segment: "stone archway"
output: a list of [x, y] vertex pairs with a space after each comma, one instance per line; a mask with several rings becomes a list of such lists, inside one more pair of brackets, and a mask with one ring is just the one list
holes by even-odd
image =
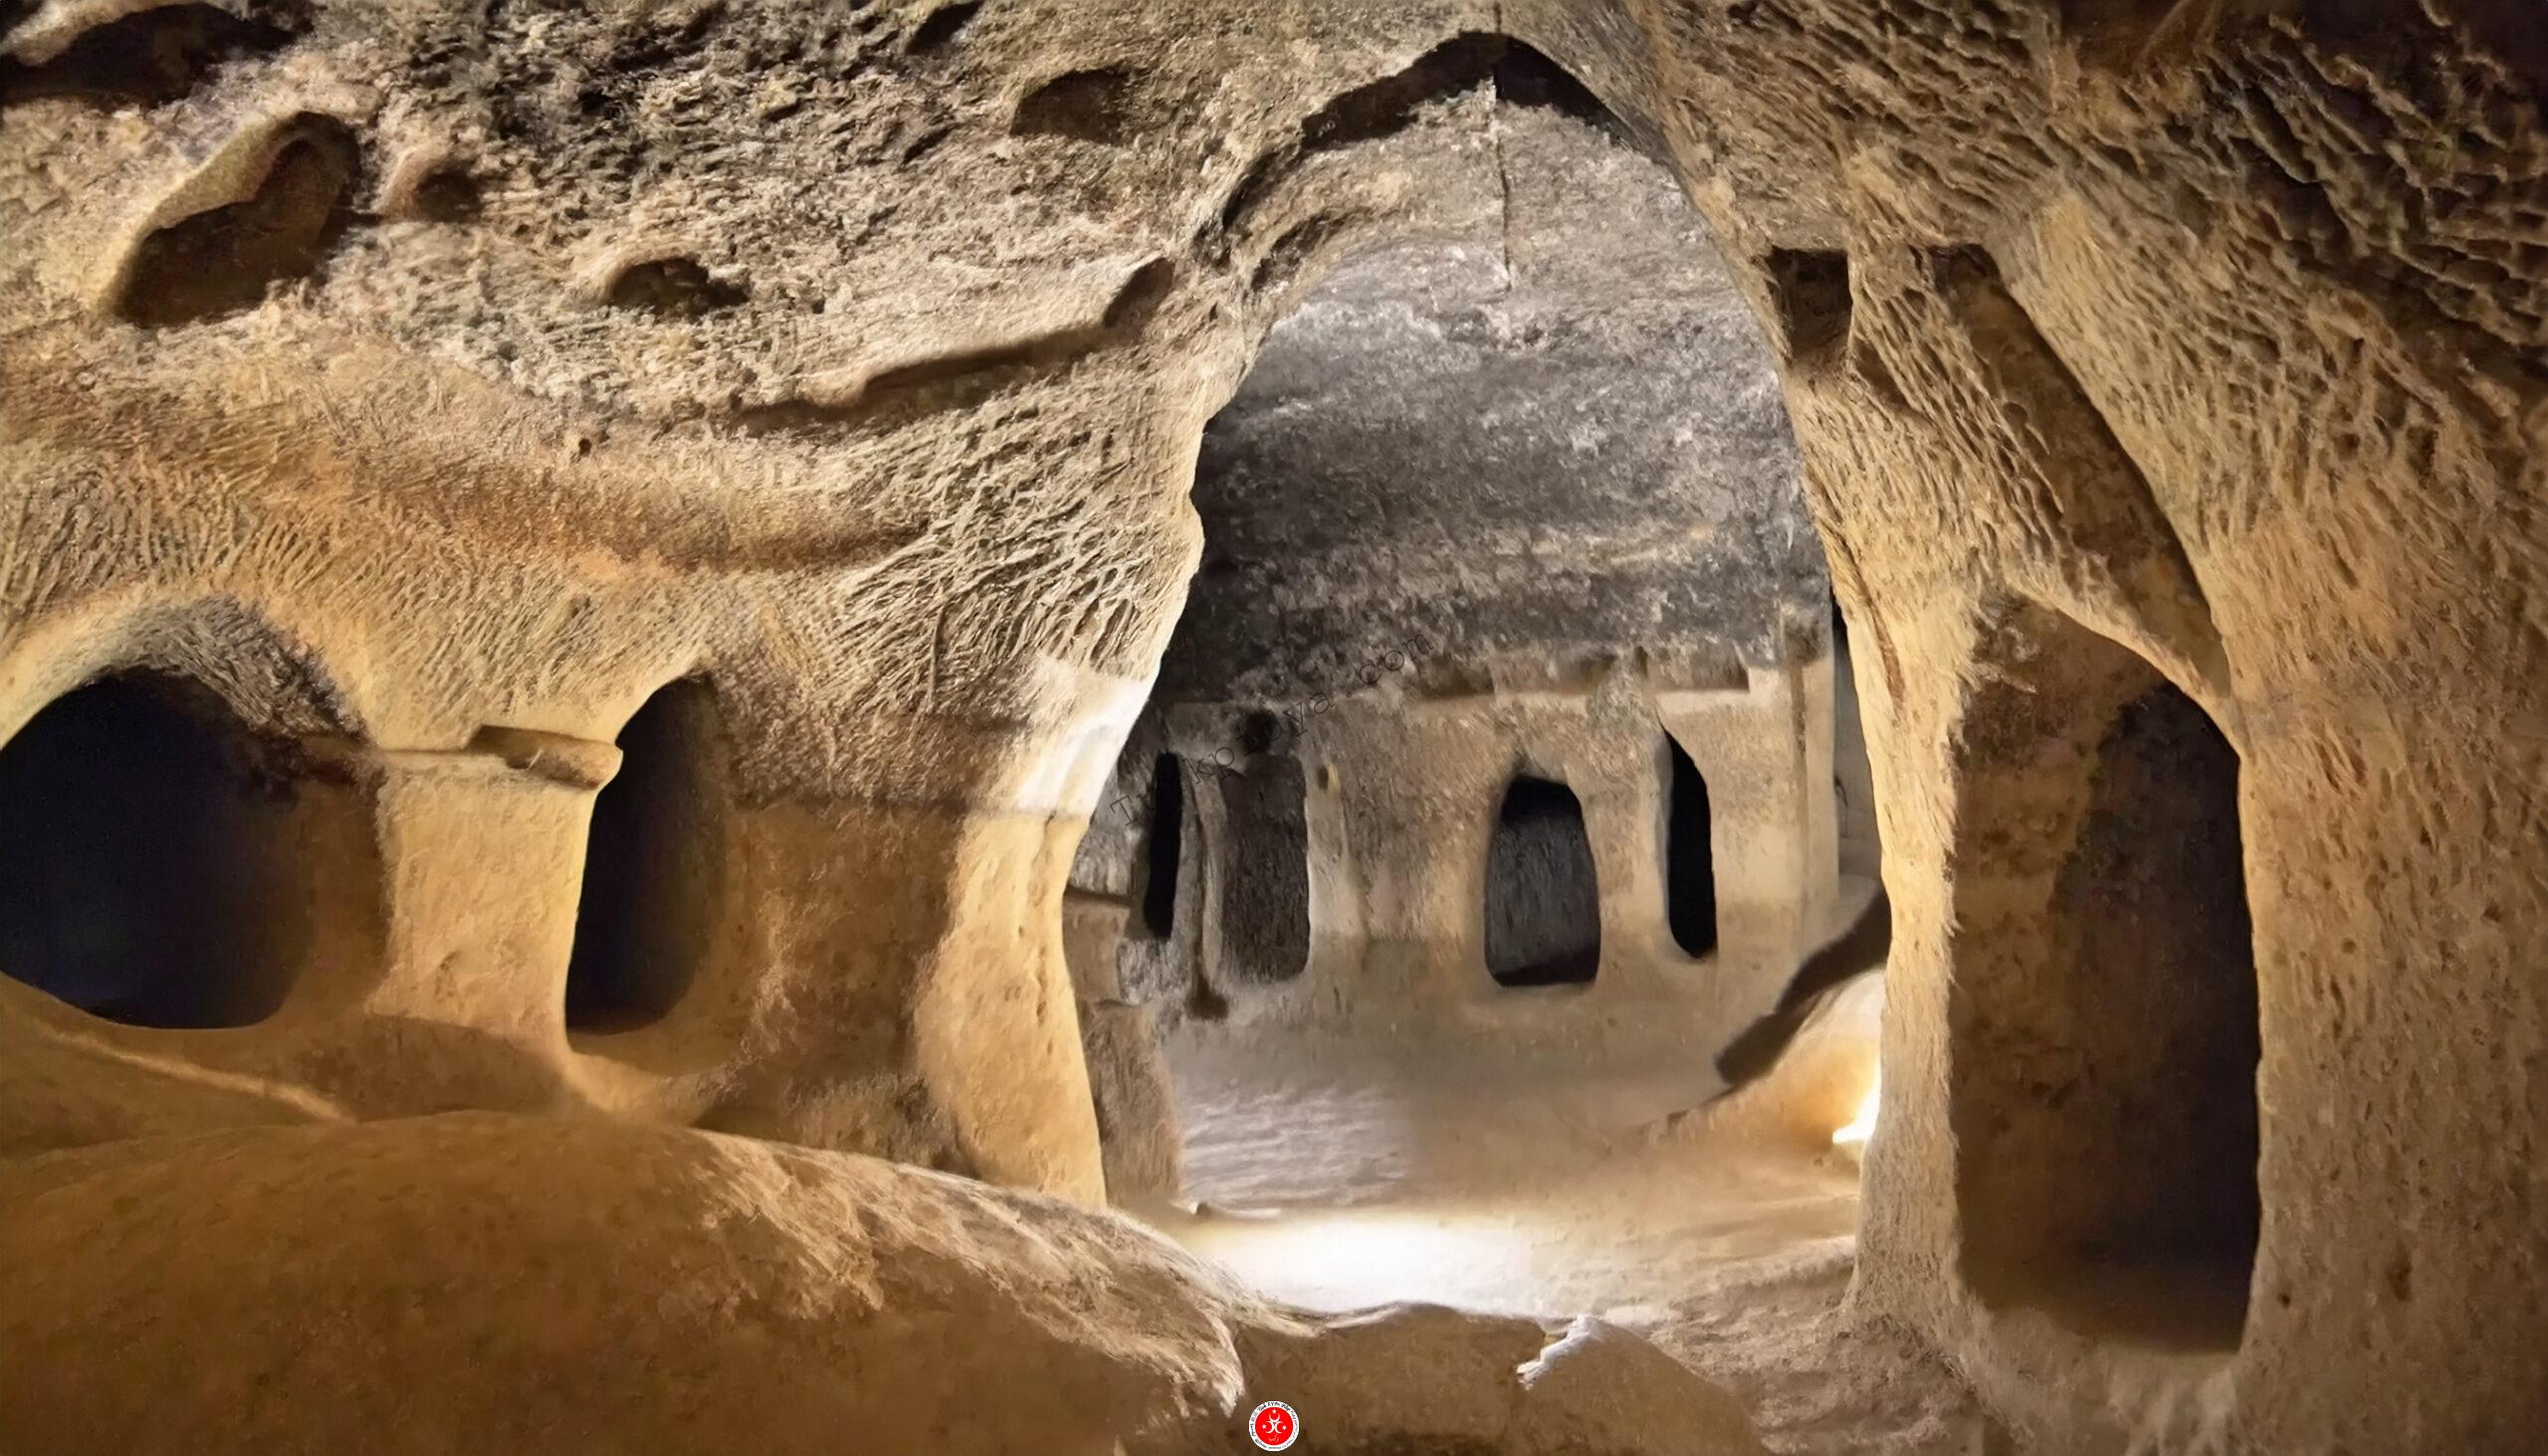
[[668, 685], [649, 698], [617, 735], [621, 766], [594, 799], [564, 998], [565, 1024], [574, 1032], [621, 1032], [660, 1022], [681, 1001], [714, 953], [714, 940], [731, 930], [723, 918], [730, 756], [714, 689], [702, 679], [685, 679]]
[[0, 746], [0, 972], [105, 1019], [141, 1027], [196, 1028], [250, 1026], [273, 1015], [293, 992], [318, 932], [313, 922], [318, 866], [297, 805], [292, 743], [256, 736], [211, 691], [167, 674], [134, 670], [98, 679], [51, 702]]
[[1999, 1308], [2039, 1308], [2095, 1337], [2173, 1348], [2235, 1349], [2244, 1322], [2260, 1221], [2257, 979], [2240, 829], [2238, 755], [2202, 708], [2126, 649], [2046, 610], [2020, 607], [1998, 634], [2008, 646], [2002, 680], [1976, 701], [1966, 768], [1972, 785], [1957, 894], [1973, 939], [1956, 984], [1951, 1048], [1964, 1276], [1983, 1300]]
[[1579, 797], [1562, 782], [1522, 773], [1508, 783], [1498, 806], [1485, 877], [1483, 943], [1487, 968], [1497, 984], [1508, 987], [1592, 983], [1598, 972], [1601, 950], [1598, 877]]

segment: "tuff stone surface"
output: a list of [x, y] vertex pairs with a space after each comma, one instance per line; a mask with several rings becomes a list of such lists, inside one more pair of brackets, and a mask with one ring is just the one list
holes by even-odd
[[[1450, 1350], [1474, 1351], [1502, 1366], [1458, 1371], [1465, 1397], [1491, 1424], [1553, 1425], [1590, 1439], [1517, 1447], [1634, 1456], [1671, 1451], [1759, 1451], [1737, 1410], [1690, 1446], [1679, 1418], [1694, 1408], [1723, 1414], [1728, 1397], [1630, 1335], [1553, 1342], [1534, 1325], [1437, 1309], [1412, 1332], [1392, 1318], [1328, 1320], [1267, 1307], [1140, 1225], [1064, 1202], [861, 1157], [630, 1123], [459, 1114], [365, 1124], [139, 1140], [11, 1161], [0, 1169], [0, 1260], [14, 1292], [0, 1319], [0, 1386], [14, 1448], [63, 1453], [414, 1451], [551, 1446], [670, 1454], [728, 1441], [777, 1452], [837, 1451], [845, 1438], [880, 1449], [982, 1453], [1212, 1449], [1248, 1389], [1282, 1389], [1338, 1449], [1404, 1449], [1430, 1427], [1390, 1407], [1404, 1376]], [[1598, 1391], [1609, 1416], [1589, 1428], [1569, 1416]]]
[[[0, 733], [102, 672], [150, 666], [209, 687], [253, 733], [327, 742], [306, 793], [339, 793], [378, 849], [377, 893], [329, 924], [380, 948], [312, 967], [269, 1022], [223, 1033], [108, 1026], [15, 983], [0, 985], [0, 1111], [10, 1147], [249, 1121], [496, 1107], [726, 1127], [1095, 1196], [1101, 1165], [1057, 919], [1074, 846], [1137, 713], [1201, 547], [1187, 490], [1203, 429], [1298, 291], [1427, 205], [1429, 150], [1469, 137], [1505, 32], [1569, 70], [1681, 178], [1778, 352], [1810, 510], [1853, 632], [1896, 931], [1888, 977], [1884, 1132], [1869, 1152], [1861, 1297], [1912, 1322], [2055, 1449], [2523, 1450], [2548, 1420], [2532, 1352], [2548, 1333], [2548, 993], [2538, 965], [2543, 759], [2542, 498], [2548, 343], [2548, 49], [2527, 5], [1837, 0], [918, 6], [343, 4], [130, 7], [52, 0], [0, 8]], [[1958, 988], [2007, 983], [2057, 939], [2032, 884], [2079, 776], [2056, 656], [2080, 632], [2129, 654], [2195, 704], [2230, 745], [2258, 1014], [2258, 1243], [2235, 1351], [2158, 1351], [1982, 1299], [1962, 1272], [1959, 1117], [2057, 1117], [1991, 1090]], [[561, 1010], [590, 788], [514, 762], [494, 728], [605, 746], [653, 692], [692, 674], [712, 680], [731, 734], [733, 936], [691, 1001], [629, 1043], [569, 1039]]]

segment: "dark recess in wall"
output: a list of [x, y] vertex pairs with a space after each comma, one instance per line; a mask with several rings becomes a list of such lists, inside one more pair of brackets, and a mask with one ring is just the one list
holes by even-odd
[[1852, 304], [1847, 256], [1841, 252], [1775, 249], [1766, 260], [1776, 323], [1788, 359], [1802, 365], [1815, 364], [1845, 348], [1850, 332]]
[[748, 289], [716, 277], [696, 259], [676, 256], [649, 260], [632, 265], [617, 274], [605, 292], [606, 302], [613, 307], [640, 310], [670, 318], [695, 319], [747, 302]]
[[[105, 104], [161, 105], [187, 96], [217, 67], [242, 56], [279, 49], [291, 39], [290, 31], [265, 21], [243, 18], [213, 4], [181, 3], [146, 8], [89, 28], [52, 60], [33, 66], [0, 58], [0, 106], [39, 98], [74, 97]], [[0, 33], [15, 25], [6, 7], [0, 7]]]
[[50, 704], [0, 748], [0, 971], [99, 1016], [141, 1027], [196, 1028], [249, 1025], [275, 1012], [289, 993], [310, 944], [308, 861], [295, 821], [292, 783], [269, 766], [268, 751], [209, 691], [173, 678], [135, 673], [95, 682]]
[[1221, 859], [1229, 874], [1220, 915], [1223, 938], [1235, 973], [1254, 982], [1279, 982], [1295, 978], [1305, 969], [1311, 940], [1305, 775], [1298, 760], [1281, 753], [1250, 758], [1240, 771], [1220, 776], [1220, 787], [1229, 842]]
[[1666, 892], [1669, 928], [1682, 952], [1696, 958], [1713, 952], [1718, 942], [1716, 880], [1712, 835], [1712, 817], [1706, 782], [1681, 744], [1666, 734], [1670, 769], [1666, 856]]
[[355, 216], [351, 199], [361, 175], [360, 148], [350, 129], [332, 117], [306, 112], [287, 124], [265, 173], [251, 196], [171, 222], [141, 241], [126, 269], [117, 300], [117, 312], [129, 321], [147, 327], [168, 327], [211, 319], [257, 307], [275, 284], [314, 275]]
[[1510, 42], [1492, 66], [1490, 78], [1498, 100], [1509, 104], [1554, 109], [1624, 140], [1627, 133], [1621, 122], [1592, 92], [1540, 51], [1519, 42]]
[[1142, 892], [1142, 922], [1152, 936], [1165, 939], [1172, 934], [1175, 919], [1177, 880], [1180, 873], [1184, 808], [1183, 777], [1177, 756], [1164, 752], [1154, 762], [1150, 820], [1146, 849], [1146, 869]]
[[728, 807], [727, 750], [714, 689], [696, 679], [673, 682], [649, 699], [617, 736], [623, 764], [595, 799], [565, 996], [567, 1027], [584, 1032], [625, 1031], [655, 1023], [671, 1011], [691, 987], [713, 947], [724, 880], [723, 817]]
[[[2149, 683], [2115, 714], [2099, 741], [2086, 805], [2046, 906], [2049, 952], [2017, 982], [1958, 986], [1980, 1013], [1964, 1056], [1979, 1058], [1957, 1087], [1966, 1275], [1989, 1304], [2040, 1308], [2084, 1332], [2167, 1348], [2232, 1349], [2240, 1340], [2259, 1233], [2257, 1071], [2261, 1046], [2251, 926], [2244, 890], [2236, 752], [2198, 704], [2144, 668]], [[2080, 651], [2124, 652], [2096, 638]]]
[[1485, 894], [1485, 950], [1489, 969], [1498, 983], [1510, 987], [1591, 982], [1598, 969], [1600, 938], [1597, 877], [1580, 801], [1565, 784], [1526, 774], [1515, 776], [1504, 795], [1490, 843]]
[[937, 51], [956, 40], [981, 9], [980, 0], [959, 0], [959, 3], [945, 4], [930, 12], [912, 33], [906, 48], [910, 54], [920, 55]]
[[1017, 135], [1048, 135], [1108, 145], [1126, 144], [1137, 130], [1140, 75], [1120, 66], [1069, 71], [1042, 83], [1020, 100], [1012, 118], [1011, 131]]

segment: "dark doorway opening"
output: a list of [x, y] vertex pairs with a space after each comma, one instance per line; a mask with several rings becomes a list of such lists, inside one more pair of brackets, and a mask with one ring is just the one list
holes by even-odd
[[728, 751], [713, 688], [696, 679], [669, 684], [646, 703], [619, 733], [622, 767], [595, 798], [565, 997], [566, 1024], [574, 1031], [615, 1033], [659, 1022], [683, 998], [712, 952], [722, 895]]
[[1597, 877], [1580, 800], [1566, 784], [1525, 774], [1514, 777], [1502, 800], [1489, 848], [1485, 893], [1485, 950], [1489, 968], [1498, 984], [1509, 987], [1592, 982], [1597, 970], [1601, 945]]
[[1147, 863], [1141, 904], [1143, 924], [1155, 938], [1168, 938], [1174, 927], [1177, 879], [1181, 869], [1184, 799], [1182, 775], [1175, 754], [1163, 753], [1154, 761], [1149, 826], [1146, 842]]
[[1305, 775], [1298, 760], [1282, 753], [1250, 757], [1239, 771], [1219, 778], [1229, 844], [1225, 861], [1229, 867], [1226, 900], [1220, 908], [1221, 936], [1233, 971], [1255, 982], [1281, 982], [1297, 977], [1306, 967], [1311, 938]]
[[92, 683], [52, 703], [0, 747], [0, 971], [106, 1020], [140, 1026], [174, 1028], [238, 1027], [261, 1021], [281, 1007], [306, 961], [313, 934], [309, 859], [283, 745], [259, 739], [211, 692], [176, 678], [135, 672]]
[[1670, 771], [1666, 856], [1666, 890], [1669, 930], [1683, 953], [1697, 958], [1712, 953], [1718, 942], [1716, 882], [1709, 797], [1703, 776], [1677, 740], [1666, 734]]
[[[2067, 624], [2036, 662], [2108, 663], [2103, 691], [2065, 680], [2036, 695], [2038, 714], [2081, 718], [2070, 736], [2087, 776], [2068, 825], [2034, 826], [2056, 849], [2043, 921], [2022, 941], [1959, 978], [1957, 1124], [1967, 1276], [1988, 1303], [2042, 1308], [2081, 1330], [2172, 1348], [2234, 1349], [2242, 1332], [2260, 1225], [2257, 981], [2244, 886], [2236, 752], [2202, 708], [2118, 646]], [[2064, 761], [2008, 733], [2009, 762], [1974, 795], [1979, 809], [2001, 804], [2040, 819], [2047, 800], [2042, 765]], [[1975, 890], [1994, 883], [1976, 864]], [[2005, 837], [1978, 823], [1985, 844]]]

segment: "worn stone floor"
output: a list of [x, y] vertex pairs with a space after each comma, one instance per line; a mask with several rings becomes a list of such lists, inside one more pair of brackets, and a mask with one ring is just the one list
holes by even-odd
[[1408, 1300], [1551, 1318], [1590, 1313], [1636, 1331], [1742, 1396], [1775, 1451], [1944, 1456], [2009, 1449], [1955, 1376], [1899, 1333], [1854, 1311], [1847, 1296], [1856, 1253], [1857, 1165], [1845, 1152], [1809, 1153], [1715, 1137], [1653, 1138], [1655, 1121], [1719, 1089], [1706, 1060], [1665, 1044], [1517, 1048], [1443, 1042], [1409, 1043], [1209, 1028], [1179, 1034], [1169, 1048], [1187, 1140], [1188, 1208], [1143, 1209], [1158, 1227], [1280, 1299], [1327, 1311]]

